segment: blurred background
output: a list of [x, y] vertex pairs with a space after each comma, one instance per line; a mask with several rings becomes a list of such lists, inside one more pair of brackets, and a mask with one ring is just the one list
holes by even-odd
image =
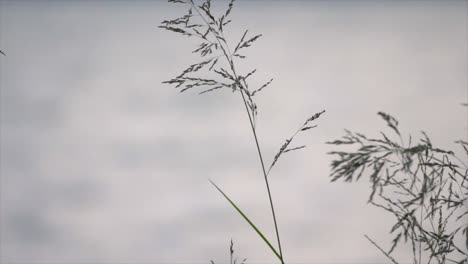
[[[196, 90], [181, 94], [178, 90], [161, 82], [176, 76], [188, 65], [199, 61], [191, 52], [199, 41], [157, 28], [161, 21], [185, 15], [187, 7], [160, 1], [4, 1], [0, 2], [0, 49], [8, 55], [0, 57], [0, 165], [1, 181], [0, 254], [2, 263], [208, 263], [210, 259], [223, 264], [229, 261], [229, 239], [234, 239], [236, 255], [248, 258], [248, 263], [272, 263], [275, 256], [207, 180], [214, 179], [273, 241], [274, 235], [267, 195], [247, 117], [241, 98], [225, 89], [199, 97]], [[329, 183], [331, 157], [326, 153], [335, 148], [324, 143], [344, 135], [344, 128], [374, 136], [388, 129], [376, 112], [385, 111], [397, 117], [404, 135], [413, 134], [417, 139], [421, 130], [426, 131], [437, 146], [458, 151], [453, 141], [467, 138], [467, 108], [460, 105], [468, 101], [468, 1], [242, 1], [236, 2], [226, 36], [234, 46], [245, 31], [264, 35], [246, 51], [245, 72], [258, 67], [253, 85], [260, 85], [274, 77], [272, 85], [258, 96], [259, 113], [258, 131], [266, 162], [270, 162], [281, 145], [308, 116], [324, 109], [328, 111], [315, 123], [319, 126], [296, 138], [298, 144], [306, 144], [308, 148], [283, 156], [270, 176], [285, 258], [290, 263], [384, 263], [388, 260], [363, 237], [365, 233], [386, 248], [390, 243], [389, 232], [393, 219], [383, 211], [366, 204], [370, 189], [366, 178], [357, 184]], [[411, 262], [409, 246], [394, 255], [402, 262]], [[214, 10], [225, 10], [227, 1], [214, 1]]]

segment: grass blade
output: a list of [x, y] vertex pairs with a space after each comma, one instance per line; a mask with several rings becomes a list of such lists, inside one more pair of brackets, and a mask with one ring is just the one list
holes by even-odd
[[264, 241], [269, 247], [281, 262], [283, 263], [282, 258], [268, 240], [262, 233], [250, 220], [239, 208], [214, 182], [210, 180], [210, 181], [216, 188], [229, 202], [250, 225]]

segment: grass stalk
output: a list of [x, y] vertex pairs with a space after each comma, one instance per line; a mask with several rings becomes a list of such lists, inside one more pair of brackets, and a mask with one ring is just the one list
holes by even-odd
[[[250, 47], [262, 34], [247, 37], [247, 29], [232, 52], [224, 35], [223, 28], [231, 22], [229, 15], [232, 9], [235, 0], [231, 0], [225, 13], [219, 16], [212, 14], [211, 0], [204, 0], [200, 6], [193, 0], [167, 0], [170, 2], [180, 4], [188, 4], [190, 8], [187, 15], [171, 20], [164, 20], [159, 27], [191, 38], [193, 36], [203, 41], [193, 53], [199, 53], [205, 59], [198, 63], [191, 65], [176, 77], [162, 83], [174, 84], [176, 88], [181, 88], [180, 93], [198, 86], [205, 89], [198, 94], [203, 94], [224, 88], [232, 89], [233, 92], [239, 92], [246, 111], [260, 163], [267, 193], [278, 246], [278, 250], [274, 247], [246, 216], [221, 189], [211, 182], [269, 246], [281, 262], [281, 264], [285, 264], [275, 208], [273, 200], [273, 196], [268, 178], [269, 173], [280, 157], [285, 153], [301, 149], [306, 146], [289, 146], [295, 136], [300, 132], [316, 127], [310, 124], [321, 115], [324, 111], [314, 114], [307, 119], [293, 136], [286, 140], [274, 158], [268, 170], [266, 169], [265, 162], [256, 128], [257, 107], [254, 97], [274, 80], [272, 79], [256, 89], [249, 88], [247, 78], [255, 73], [256, 69], [246, 74], [237, 72], [235, 60], [247, 58], [238, 52]], [[215, 77], [202, 77], [198, 74], [194, 76], [200, 70], [216, 73]], [[218, 64], [220, 56], [226, 59], [220, 59]]]
[[[250, 126], [252, 131], [261, 165], [267, 191], [274, 224], [278, 247], [280, 254], [281, 263], [285, 264], [284, 261], [280, 239], [280, 237], [274, 206], [273, 200], [266, 171], [262, 154], [253, 120], [243, 91], [247, 87], [242, 87], [240, 90], [243, 102], [244, 103], [249, 120]], [[228, 63], [231, 67], [232, 75], [238, 80], [238, 76], [236, 71], [234, 62], [232, 59], [232, 55], [228, 46], [228, 44], [222, 45], [220, 39], [216, 37], [216, 39], [222, 50]], [[192, 7], [198, 14], [202, 18], [204, 22], [213, 33], [214, 30], [201, 13], [193, 2], [193, 0], [189, 0]], [[242, 86], [242, 82], [238, 82], [239, 85]]]
[[275, 213], [274, 206], [268, 179], [261, 150], [256, 132], [251, 115], [250, 114], [243, 91], [241, 90], [242, 99], [243, 99], [249, 119], [255, 142], [257, 148], [258, 154], [260, 161], [268, 194], [270, 205], [271, 210], [274, 223], [277, 240], [281, 258], [281, 263], [284, 264], [284, 258], [281, 245], [279, 232]]

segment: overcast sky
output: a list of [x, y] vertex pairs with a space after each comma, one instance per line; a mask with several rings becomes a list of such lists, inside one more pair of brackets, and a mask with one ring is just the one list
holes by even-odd
[[[0, 2], [0, 49], [8, 55], [0, 57], [0, 82], [1, 262], [38, 263], [95, 262], [207, 263], [210, 259], [226, 263], [229, 256], [229, 240], [233, 237], [239, 257], [248, 257], [250, 263], [270, 263], [275, 257], [250, 228], [209, 183], [209, 177], [221, 186], [273, 241], [274, 235], [266, 193], [247, 117], [239, 96], [226, 90], [199, 97], [195, 91], [182, 94], [162, 82], [175, 76], [188, 65], [198, 61], [191, 52], [198, 42], [157, 28], [161, 21], [186, 14], [186, 7], [161, 1], [4, 1]], [[318, 127], [297, 139], [309, 148], [290, 154], [279, 162], [270, 178], [286, 260], [290, 263], [382, 263], [387, 259], [362, 237], [367, 234], [386, 247], [392, 220], [388, 215], [366, 203], [369, 193], [368, 181], [357, 184], [329, 183], [331, 147], [324, 143], [341, 136], [345, 128], [376, 135], [386, 127], [376, 113], [383, 110], [397, 117], [405, 134], [426, 131], [436, 145], [456, 150], [453, 140], [467, 139], [467, 110], [460, 104], [468, 101], [468, 1], [236, 1], [227, 39], [236, 44], [245, 29], [264, 35], [248, 51], [244, 69], [259, 68], [254, 84], [258, 85], [274, 77], [273, 85], [259, 95], [258, 132], [266, 160], [270, 161], [280, 146], [306, 117], [323, 109], [327, 111], [317, 122]], [[410, 250], [400, 250], [396, 256], [403, 262], [410, 261]], [[221, 1], [215, 8], [223, 9], [227, 4]]]

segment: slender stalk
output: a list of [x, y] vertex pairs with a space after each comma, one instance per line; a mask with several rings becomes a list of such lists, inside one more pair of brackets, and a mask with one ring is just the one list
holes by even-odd
[[371, 243], [385, 255], [392, 263], [397, 264], [399, 263], [393, 258], [375, 242], [370, 238], [366, 235], [364, 235], [367, 240]]
[[[422, 262], [422, 242], [420, 238], [419, 240], [419, 264], [423, 263]], [[423, 210], [421, 207], [420, 212], [420, 222], [422, 225], [423, 217]], [[422, 205], [424, 205], [423, 203], [422, 201]]]
[[[281, 245], [276, 216], [272, 197], [267, 175], [261, 150], [252, 117], [248, 107], [247, 103], [242, 87], [239, 90], [242, 96], [242, 99], [246, 108], [246, 111], [248, 115], [255, 142], [263, 173], [268, 194], [270, 205], [271, 210], [274, 223], [278, 246], [281, 259], [281, 263], [284, 264], [284, 262]], [[214, 30], [204, 17], [200, 12], [192, 0], [189, 1], [192, 7], [198, 14], [203, 20], [215, 37], [223, 52], [227, 61], [231, 67], [232, 72], [236, 80], [239, 79], [235, 70], [234, 63], [232, 59], [232, 55], [226, 42], [224, 46], [217, 36]], [[239, 85], [242, 86], [239, 80]]]
[[274, 208], [271, 192], [267, 175], [260, 147], [256, 133], [256, 130], [253, 124], [252, 118], [249, 111], [243, 91], [241, 89], [241, 93], [248, 115], [256, 145], [263, 172], [267, 190], [268, 192], [269, 200], [273, 218], [274, 222], [275, 228], [281, 259], [282, 264], [284, 264], [284, 260], [281, 245], [280, 239], [277, 222], [275, 213]]

